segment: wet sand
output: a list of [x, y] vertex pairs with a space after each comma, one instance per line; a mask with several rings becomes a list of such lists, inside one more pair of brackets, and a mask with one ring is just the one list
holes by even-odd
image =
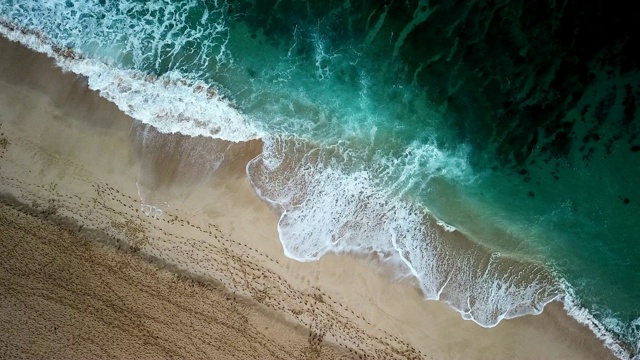
[[244, 163], [260, 152], [260, 141], [235, 144], [208, 139], [162, 134], [125, 116], [113, 105], [86, 88], [85, 80], [73, 74], [63, 74], [50, 59], [0, 38], [0, 175], [1, 211], [0, 322], [0, 353], [3, 357], [42, 358], [254, 358], [302, 359], [352, 357], [356, 358], [511, 359], [604, 359], [613, 357], [588, 329], [567, 316], [559, 304], [550, 304], [541, 315], [505, 321], [491, 329], [483, 329], [438, 302], [425, 302], [411, 280], [395, 281], [378, 265], [365, 259], [332, 255], [313, 263], [299, 263], [284, 257], [277, 235], [277, 215], [255, 196], [244, 174]]

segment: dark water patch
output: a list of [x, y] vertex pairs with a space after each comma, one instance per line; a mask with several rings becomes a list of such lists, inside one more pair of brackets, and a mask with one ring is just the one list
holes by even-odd
[[[431, 2], [426, 10], [417, 9], [431, 14], [411, 30], [398, 53], [408, 66], [418, 84], [425, 88], [427, 98], [437, 104], [446, 103], [449, 115], [461, 138], [471, 141], [478, 148], [493, 148], [502, 164], [523, 165], [532, 155], [532, 151], [539, 143], [547, 159], [568, 158], [581, 131], [573, 126], [580, 118], [570, 114], [580, 106], [581, 120], [588, 123], [593, 133], [600, 129], [598, 138], [613, 143], [621, 139], [622, 126], [632, 121], [637, 101], [628, 89], [623, 104], [627, 120], [620, 124], [611, 113], [619, 101], [617, 83], [630, 90], [635, 84], [625, 83], [624, 76], [638, 71], [638, 61], [633, 52], [638, 40], [632, 28], [638, 19], [636, 12], [595, 3], [573, 2], [564, 3], [511, 1], [495, 5], [485, 2], [476, 2], [472, 5], [461, 2]], [[594, 151], [581, 159], [587, 164], [592, 157]], [[596, 108], [591, 114], [588, 108]]]

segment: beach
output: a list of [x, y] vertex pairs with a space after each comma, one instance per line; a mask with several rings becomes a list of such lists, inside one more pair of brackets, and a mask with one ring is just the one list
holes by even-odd
[[331, 254], [315, 262], [301, 263], [285, 257], [277, 235], [278, 213], [258, 199], [245, 174], [246, 163], [261, 153], [261, 140], [237, 143], [160, 132], [127, 116], [114, 105], [87, 88], [86, 80], [74, 74], [62, 72], [51, 59], [2, 38], [0, 44], [0, 177], [1, 211], [0, 320], [0, 353], [3, 358], [233, 358], [314, 359], [355, 358], [388, 359], [605, 359], [614, 357], [587, 327], [570, 318], [558, 302], [548, 304], [542, 314], [502, 321], [494, 328], [483, 328], [465, 319], [441, 302], [425, 301], [412, 279], [395, 279], [392, 271], [373, 258]]

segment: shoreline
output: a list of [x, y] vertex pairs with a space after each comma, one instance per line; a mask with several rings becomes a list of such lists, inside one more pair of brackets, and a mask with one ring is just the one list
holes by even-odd
[[[6, 77], [10, 72], [1, 67], [3, 88], [12, 87], [2, 94], [21, 92], [25, 99], [18, 96], [9, 100], [25, 110], [30, 106], [18, 103], [36, 99], [41, 111], [36, 115], [54, 115], [52, 120], [40, 121], [23, 117], [32, 127], [14, 122], [6, 131], [8, 144], [5, 150], [15, 156], [13, 164], [19, 174], [11, 179], [28, 179], [28, 169], [19, 165], [26, 153], [43, 159], [45, 153], [54, 154], [53, 158], [35, 165], [44, 176], [45, 183], [25, 185], [11, 180], [5, 184], [28, 199], [30, 191], [43, 199], [57, 193], [75, 200], [61, 202], [60, 208], [83, 208], [96, 213], [84, 217], [74, 214], [87, 227], [104, 222], [105, 217], [123, 214], [119, 229], [109, 229], [110, 235], [130, 238], [140, 232], [135, 227], [127, 228], [127, 219], [138, 219], [148, 227], [149, 234], [138, 238], [139, 249], [167, 261], [166, 257], [196, 275], [211, 276], [211, 262], [225, 257], [237, 260], [237, 253], [227, 257], [225, 244], [237, 246], [259, 259], [249, 265], [241, 258], [238, 275], [258, 264], [272, 271], [269, 277], [279, 276], [287, 280], [287, 286], [281, 286], [282, 294], [288, 294], [288, 287], [298, 288], [305, 292], [307, 302], [317, 301], [316, 288], [331, 299], [339, 299], [339, 309], [322, 302], [323, 310], [307, 305], [296, 309], [294, 304], [280, 311], [290, 319], [310, 324], [305, 314], [324, 311], [346, 317], [360, 328], [376, 323], [380, 329], [355, 331], [355, 339], [368, 335], [372, 343], [362, 353], [413, 349], [415, 354], [429, 354], [438, 358], [452, 358], [474, 354], [476, 358], [501, 358], [499, 353], [477, 353], [495, 343], [505, 358], [537, 358], [526, 351], [541, 350], [527, 332], [533, 327], [534, 338], [553, 340], [544, 327], [552, 323], [565, 338], [555, 340], [571, 342], [567, 329], [584, 349], [575, 349], [574, 358], [606, 358], [608, 352], [589, 331], [567, 316], [559, 303], [550, 304], [542, 314], [504, 321], [493, 329], [484, 329], [463, 320], [443, 303], [425, 302], [411, 281], [391, 283], [387, 275], [373, 271], [366, 262], [346, 256], [332, 255], [310, 264], [300, 264], [284, 257], [276, 234], [277, 217], [253, 194], [247, 181], [237, 171], [242, 168], [240, 158], [249, 157], [256, 149], [234, 149], [212, 176], [202, 173], [198, 181], [181, 177], [177, 167], [172, 174], [156, 174], [145, 180], [157, 187], [149, 192], [155, 197], [164, 197], [181, 205], [162, 209], [157, 217], [138, 217], [139, 191], [135, 185], [141, 176], [150, 176], [148, 171], [141, 171], [140, 159], [130, 148], [135, 146], [134, 123], [110, 103], [90, 91], [71, 74], [49, 74], [59, 71], [51, 60], [15, 44], [12, 49], [22, 48], [23, 56], [33, 60], [25, 71], [31, 78], [25, 81], [17, 76], [7, 85]], [[177, 144], [192, 150], [212, 141], [182, 136], [155, 134], [158, 145]], [[230, 238], [213, 246], [218, 258], [212, 259], [196, 253], [207, 241], [207, 231], [213, 232], [216, 227]], [[220, 274], [226, 287], [242, 285], [252, 298], [260, 298], [262, 289], [250, 288], [260, 277], [247, 281], [239, 277]], [[347, 346], [356, 341], [346, 339], [350, 336], [326, 324], [329, 340]], [[499, 346], [501, 339], [515, 330], [522, 337], [513, 344]], [[424, 329], [425, 318], [439, 323], [441, 329]], [[116, 213], [89, 206], [91, 202], [115, 209]], [[100, 158], [107, 149], [117, 149], [110, 159]], [[94, 186], [87, 188], [87, 182], [100, 178], [99, 190]], [[216, 205], [203, 199], [205, 194], [220, 200]], [[154, 159], [164, 165], [172, 160], [160, 156]], [[57, 181], [69, 178], [75, 179], [72, 186]], [[457, 332], [464, 334], [453, 341], [447, 339]], [[103, 141], [99, 150], [84, 151]], [[401, 299], [390, 299], [389, 292], [400, 295]], [[180, 244], [188, 239], [196, 240], [188, 246]], [[55, 164], [56, 159], [72, 159], [61, 164]], [[2, 38], [0, 48], [11, 45]], [[47, 81], [44, 75], [56, 78], [56, 82]], [[168, 232], [176, 238], [162, 239]], [[475, 337], [490, 337], [483, 343]], [[353, 279], [362, 280], [354, 289]], [[56, 142], [55, 135], [60, 135], [62, 143]], [[105, 199], [95, 199], [101, 192]], [[13, 154], [20, 147], [20, 154]]]

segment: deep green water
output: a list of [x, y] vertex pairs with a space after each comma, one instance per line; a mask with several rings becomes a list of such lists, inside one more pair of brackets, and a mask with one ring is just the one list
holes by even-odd
[[[212, 136], [237, 140], [255, 135], [265, 139], [265, 153], [248, 165], [249, 175], [260, 196], [285, 210], [279, 230], [287, 255], [308, 262], [329, 251], [379, 251], [400, 254], [420, 281], [428, 298], [440, 297], [483, 326], [492, 326], [500, 319], [538, 311], [544, 303], [567, 292], [570, 306], [587, 309], [612, 338], [623, 340], [632, 355], [640, 348], [640, 187], [640, 120], [636, 110], [640, 96], [639, 60], [634, 51], [640, 44], [634, 31], [640, 15], [618, 4], [576, 1], [292, 1], [288, 0], [222, 1], [20, 1], [0, 0], [0, 17], [24, 29], [35, 30], [59, 49], [68, 47], [115, 70], [136, 70], [141, 84], [149, 73], [162, 79], [185, 79], [185, 86], [213, 85], [246, 116], [247, 123], [231, 128], [207, 107], [201, 109], [201, 120], [184, 108], [161, 119], [139, 110], [137, 117], [166, 131], [186, 132], [205, 127]], [[202, 101], [167, 84], [166, 95], [143, 96], [149, 87], [127, 84], [111, 89], [110, 97], [122, 107], [163, 107], [163, 96], [185, 102]], [[425, 208], [490, 250], [457, 250], [424, 222]], [[94, 88], [107, 88], [104, 72], [88, 79]], [[556, 275], [550, 281], [540, 266]], [[78, 73], [92, 72], [79, 63]]]

